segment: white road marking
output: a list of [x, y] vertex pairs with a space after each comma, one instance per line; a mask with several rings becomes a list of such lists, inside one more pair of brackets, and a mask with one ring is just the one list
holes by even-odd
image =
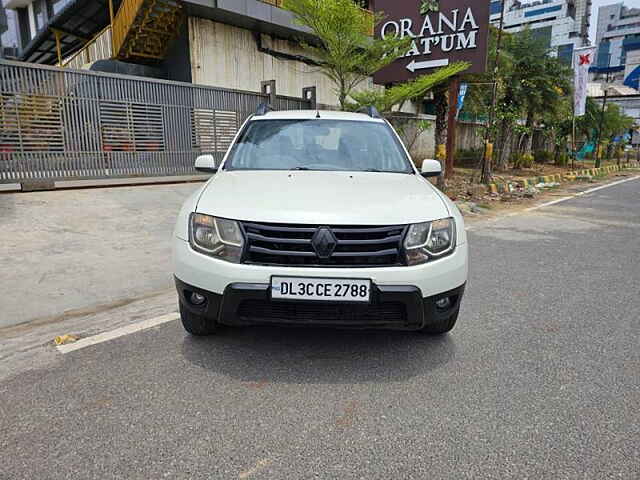
[[124, 326], [110, 331], [101, 333], [97, 335], [85, 338], [73, 343], [57, 346], [58, 352], [65, 354], [87, 347], [105, 342], [127, 335], [152, 328], [156, 326], [176, 320], [180, 317], [177, 313], [171, 313], [129, 325]]
[[633, 176], [635, 177], [628, 178], [621, 180], [597, 187], [592, 188], [572, 195], [529, 208], [524, 210], [525, 212], [533, 211], [549, 206], [566, 201], [571, 199], [589, 194], [603, 189], [611, 187], [640, 178], [640, 176]]
[[563, 202], [569, 200], [570, 200], [576, 197], [576, 195], [572, 195], [570, 196], [564, 197], [532, 207], [528, 208], [522, 211], [528, 212], [537, 210], [546, 207]]
[[[508, 213], [495, 219], [497, 221], [502, 218], [510, 217], [519, 215], [523, 212], [529, 212], [537, 210], [563, 202], [579, 197], [604, 189], [627, 182], [639, 179], [640, 176], [633, 176], [635, 177], [628, 178], [600, 186], [596, 187], [548, 202], [516, 212]], [[479, 227], [477, 226], [470, 226], [465, 228], [466, 231], [472, 231]]]
[[575, 196], [580, 196], [584, 195], [603, 189], [630, 181], [640, 178], [640, 176], [633, 176], [635, 177], [628, 178], [614, 182], [612, 183], [597, 187], [575, 194]]

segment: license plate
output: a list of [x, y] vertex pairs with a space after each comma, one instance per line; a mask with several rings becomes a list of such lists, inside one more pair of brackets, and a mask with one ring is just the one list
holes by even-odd
[[336, 279], [314, 278], [290, 277], [277, 277], [273, 276], [271, 280], [271, 295], [272, 299], [286, 300], [315, 301], [358, 302], [370, 302], [372, 280], [366, 279]]

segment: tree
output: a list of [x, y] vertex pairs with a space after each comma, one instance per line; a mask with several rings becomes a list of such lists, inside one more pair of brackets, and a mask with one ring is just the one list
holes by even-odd
[[470, 64], [466, 62], [458, 62], [442, 68], [428, 75], [422, 75], [413, 80], [388, 87], [384, 90], [380, 89], [368, 90], [351, 94], [352, 97], [356, 102], [350, 106], [350, 109], [357, 109], [362, 106], [373, 105], [383, 114], [392, 112], [395, 109], [401, 109], [406, 102], [424, 98], [425, 94], [436, 86], [445, 82], [453, 76], [459, 74], [469, 68]]
[[335, 84], [335, 90], [342, 111], [347, 108], [347, 103], [355, 88], [372, 75], [405, 54], [410, 49], [411, 37], [376, 39], [372, 38], [373, 26], [383, 19], [384, 14], [374, 14], [359, 7], [351, 0], [284, 0], [283, 7], [292, 12], [297, 23], [309, 28], [317, 40], [317, 45], [301, 42], [303, 48], [318, 64], [321, 72]]
[[624, 114], [619, 106], [614, 103], [607, 103], [605, 110], [603, 115], [601, 102], [598, 102], [592, 98], [588, 98], [587, 101], [585, 115], [576, 119], [576, 129], [578, 133], [589, 141], [594, 141], [597, 135], [598, 129], [601, 129], [600, 137], [602, 142], [609, 146], [612, 143], [615, 137], [620, 136], [626, 133], [634, 127], [634, 119]]
[[562, 112], [564, 100], [571, 92], [571, 69], [556, 58], [550, 56], [550, 50], [542, 40], [536, 38], [531, 31], [524, 31], [519, 35], [515, 35], [511, 53], [516, 60], [510, 73], [509, 82], [514, 94], [518, 97], [522, 105], [525, 119], [525, 124], [528, 129], [523, 147], [521, 147], [522, 153], [531, 154], [532, 150], [533, 130], [545, 115], [556, 115]]
[[[511, 145], [515, 143], [518, 155], [524, 154], [531, 155], [534, 130], [553, 120], [557, 127], [563, 119], [563, 115], [567, 116], [566, 102], [571, 93], [571, 69], [560, 60], [549, 55], [550, 51], [546, 43], [529, 30], [513, 34], [504, 33], [497, 80], [497, 103], [494, 126], [490, 136], [497, 139], [497, 168], [504, 168], [511, 155]], [[465, 111], [471, 111], [477, 115], [487, 116], [491, 102], [492, 86], [493, 79], [490, 73], [474, 77], [470, 82], [484, 84], [472, 89]], [[497, 30], [492, 29], [491, 34], [488, 72], [494, 71]]]
[[[440, 137], [446, 139], [446, 117], [447, 107], [446, 94], [447, 88], [442, 86], [447, 80], [469, 68], [470, 64], [465, 62], [458, 62], [438, 70], [428, 75], [422, 75], [413, 80], [382, 89], [374, 89], [353, 93], [352, 97], [355, 102], [348, 105], [348, 109], [355, 111], [364, 106], [373, 105], [384, 115], [388, 115], [395, 111], [401, 111], [403, 106], [409, 101], [415, 101], [423, 99], [426, 93], [435, 88], [434, 98], [444, 87], [444, 112], [441, 116], [444, 120], [437, 116], [436, 127], [436, 143]], [[397, 118], [389, 119], [403, 139], [410, 152], [420, 135], [430, 127], [430, 122], [416, 120], [415, 116], [408, 115], [403, 118]], [[439, 161], [444, 161], [446, 154], [437, 155]], [[444, 123], [444, 134], [441, 130]], [[442, 140], [443, 145], [446, 140]]]
[[572, 120], [573, 98], [568, 95], [563, 95], [561, 98], [557, 108], [548, 110], [541, 115], [541, 128], [545, 135], [551, 142], [554, 148], [553, 155], [554, 163], [560, 166], [565, 166], [567, 158], [566, 151], [567, 147], [570, 143], [570, 139], [572, 134]]
[[[497, 56], [499, 32], [497, 28], [490, 26], [490, 30], [488, 54], [488, 65], [485, 73], [470, 76], [468, 81], [472, 85], [468, 92], [463, 112], [477, 118], [489, 119], [492, 106], [494, 83], [494, 72], [497, 72], [496, 83], [496, 109], [494, 113], [494, 120], [491, 125], [487, 123], [483, 133], [487, 138], [492, 139], [501, 147], [494, 150], [497, 160], [497, 168], [503, 168], [510, 153], [506, 147], [511, 141], [514, 129], [509, 127], [515, 124], [519, 116], [519, 108], [512, 106], [508, 99], [504, 98], [505, 92], [504, 72], [512, 71], [514, 62], [509, 49], [510, 35], [505, 32], [502, 33], [500, 55]], [[496, 59], [498, 64], [496, 69]]]

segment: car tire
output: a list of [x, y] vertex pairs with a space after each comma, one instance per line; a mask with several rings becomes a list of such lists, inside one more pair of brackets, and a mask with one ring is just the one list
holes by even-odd
[[421, 332], [430, 335], [442, 335], [447, 333], [451, 331], [454, 327], [457, 321], [459, 313], [459, 309], [454, 312], [454, 313], [444, 320], [436, 323], [432, 323], [425, 326], [421, 329]]
[[202, 315], [198, 315], [191, 312], [180, 302], [180, 316], [184, 329], [190, 334], [196, 336], [207, 336], [216, 333], [218, 326], [217, 322], [209, 319]]

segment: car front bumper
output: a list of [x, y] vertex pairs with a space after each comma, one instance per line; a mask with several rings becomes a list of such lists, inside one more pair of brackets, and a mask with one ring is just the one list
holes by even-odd
[[468, 248], [466, 243], [458, 245], [455, 251], [450, 255], [421, 265], [365, 268], [288, 267], [280, 266], [266, 266], [232, 263], [210, 257], [193, 250], [187, 241], [177, 238], [173, 239], [174, 275], [183, 282], [220, 295], [224, 294], [228, 286], [235, 283], [254, 284], [270, 284], [271, 276], [285, 276], [331, 278], [360, 278], [369, 279], [379, 287], [404, 285], [418, 288], [423, 298], [430, 297], [459, 287], [467, 282], [468, 268]]
[[[465, 288], [464, 284], [457, 288], [434, 296], [423, 298], [418, 288], [413, 286], [373, 286], [371, 303], [365, 305], [334, 302], [302, 301], [278, 301], [270, 299], [270, 284], [235, 283], [228, 285], [223, 294], [218, 294], [187, 284], [176, 277], [175, 281], [180, 301], [192, 313], [206, 317], [210, 321], [232, 326], [258, 325], [262, 324], [374, 329], [418, 330], [427, 325], [444, 321], [458, 310]], [[206, 298], [204, 305], [194, 305], [189, 298], [192, 293], [198, 293]], [[448, 297], [452, 301], [446, 309], [437, 308], [436, 301]]]
[[[279, 324], [321, 325], [357, 328], [375, 328], [415, 330], [448, 317], [459, 308], [468, 274], [467, 244], [458, 245], [454, 254], [422, 265], [359, 269], [278, 267], [236, 264], [212, 258], [194, 251], [186, 241], [176, 238], [174, 242], [174, 260], [176, 284], [182, 304], [194, 313], [226, 325]], [[286, 276], [332, 278], [362, 278], [371, 279], [373, 286], [371, 303], [364, 305], [309, 301], [295, 302], [270, 300], [270, 286], [271, 276]], [[190, 292], [200, 293], [208, 299], [205, 306], [200, 308], [189, 301]], [[444, 310], [438, 309], [434, 302], [445, 297], [452, 297], [452, 305]]]

